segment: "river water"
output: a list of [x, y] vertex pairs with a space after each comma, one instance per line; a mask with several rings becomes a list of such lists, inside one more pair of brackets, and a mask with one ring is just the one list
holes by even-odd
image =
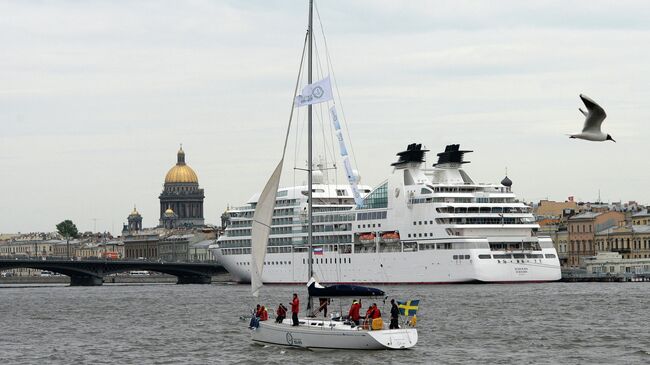
[[[151, 284], [145, 285], [106, 285], [102, 287], [36, 286], [5, 286], [0, 289], [0, 364], [163, 364], [262, 363], [273, 364], [316, 363], [322, 364], [427, 363], [453, 364], [472, 363], [520, 364], [524, 363], [567, 364], [650, 364], [650, 285], [646, 283], [548, 283], [544, 284], [410, 286], [383, 286], [387, 293], [399, 299], [420, 299], [418, 318], [419, 343], [414, 349], [403, 351], [341, 351], [315, 352], [297, 349], [252, 344], [245, 323], [238, 318], [253, 304], [248, 285], [195, 285]], [[271, 311], [280, 301], [287, 305], [292, 292], [304, 293], [303, 288], [295, 286], [266, 286], [261, 295]], [[383, 311], [385, 319], [389, 311], [386, 306]]]

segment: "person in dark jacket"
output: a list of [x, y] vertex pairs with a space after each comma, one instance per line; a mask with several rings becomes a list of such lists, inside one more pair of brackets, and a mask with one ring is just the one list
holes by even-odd
[[392, 329], [397, 329], [399, 328], [398, 324], [399, 312], [400, 314], [399, 309], [394, 299], [391, 299], [390, 324], [389, 328]]

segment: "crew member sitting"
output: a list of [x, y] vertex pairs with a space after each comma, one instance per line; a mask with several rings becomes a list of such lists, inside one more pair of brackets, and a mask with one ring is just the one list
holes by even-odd
[[261, 306], [261, 308], [259, 318], [260, 321], [264, 321], [268, 320], [268, 313], [265, 307], [266, 306]]
[[276, 323], [282, 323], [285, 318], [286, 318], [287, 309], [281, 302], [280, 304], [276, 311]]
[[254, 315], [255, 317], [259, 318], [261, 314], [261, 308], [260, 304], [257, 304], [256, 307]]
[[374, 319], [379, 318], [381, 318], [381, 313], [379, 309], [376, 304], [377, 303], [373, 303], [372, 307], [373, 309], [372, 313], [370, 318]]

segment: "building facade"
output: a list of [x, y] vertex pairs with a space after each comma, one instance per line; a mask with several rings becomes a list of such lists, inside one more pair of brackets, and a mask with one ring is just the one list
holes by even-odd
[[620, 212], [612, 211], [604, 212], [584, 212], [576, 215], [569, 218], [567, 227], [569, 236], [568, 265], [574, 267], [581, 266], [584, 257], [596, 255], [596, 246], [594, 242], [596, 233], [606, 229], [623, 225], [625, 222], [625, 214]]
[[191, 167], [186, 164], [185, 159], [185, 153], [181, 147], [177, 154], [177, 163], [168, 172], [165, 179], [163, 192], [159, 195], [160, 203], [160, 217], [159, 222], [160, 226], [170, 229], [172, 228], [202, 226], [204, 225], [203, 205], [204, 199], [204, 190], [199, 187], [197, 175]]

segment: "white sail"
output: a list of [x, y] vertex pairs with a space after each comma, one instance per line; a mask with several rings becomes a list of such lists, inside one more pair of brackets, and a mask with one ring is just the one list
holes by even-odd
[[283, 158], [282, 158], [264, 188], [257, 202], [252, 224], [251, 251], [251, 288], [253, 296], [257, 297], [260, 289], [263, 285], [262, 278], [263, 266], [267, 248], [268, 238], [270, 234], [272, 218], [275, 206], [277, 193], [283, 165]]

